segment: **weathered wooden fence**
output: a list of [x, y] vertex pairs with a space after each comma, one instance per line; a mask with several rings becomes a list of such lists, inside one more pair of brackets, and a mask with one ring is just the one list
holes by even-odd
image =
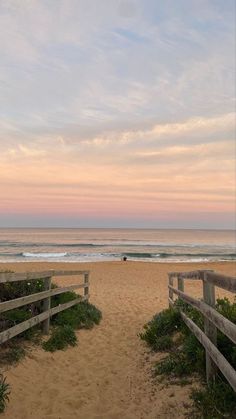
[[[50, 317], [76, 304], [89, 299], [89, 271], [66, 271], [48, 270], [50, 271], [38, 272], [16, 273], [0, 273], [0, 284], [5, 283], [19, 281], [23, 281], [44, 280], [44, 291], [32, 294], [8, 301], [0, 302], [0, 313], [27, 305], [39, 301], [43, 301], [43, 312], [8, 329], [0, 333], [0, 344], [7, 341], [15, 336], [40, 323], [43, 322], [43, 332], [48, 335], [50, 323]], [[80, 288], [84, 288], [84, 296], [76, 298], [73, 300], [63, 304], [59, 304], [58, 306], [51, 308], [51, 297], [63, 293]], [[60, 287], [51, 289], [51, 281], [52, 277], [67, 276], [72, 276], [75, 275], [82, 275], [85, 281], [81, 284], [70, 285], [66, 287]]]
[[[215, 286], [234, 293], [236, 292], [236, 278], [222, 275], [211, 271], [201, 270], [190, 272], [172, 272], [168, 274], [169, 278], [169, 302], [170, 306], [174, 306], [174, 294], [176, 294], [180, 299], [194, 307], [204, 315], [204, 332], [181, 310], [180, 312], [183, 320], [204, 347], [206, 352], [206, 368], [207, 382], [214, 381], [216, 373], [218, 368], [236, 392], [236, 372], [234, 369], [217, 348], [217, 328], [226, 335], [230, 340], [236, 344], [236, 325], [230, 321], [214, 309], [215, 303]], [[203, 300], [196, 299], [188, 295], [184, 292], [184, 279], [201, 280], [203, 287]], [[174, 288], [174, 280], [177, 279], [177, 284], [178, 288]]]

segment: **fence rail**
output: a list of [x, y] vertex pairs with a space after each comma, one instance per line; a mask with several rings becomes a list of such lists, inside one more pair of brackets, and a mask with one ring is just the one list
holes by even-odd
[[[218, 368], [222, 373], [236, 392], [236, 371], [217, 348], [217, 328], [226, 335], [232, 342], [236, 343], [236, 325], [215, 310], [215, 286], [219, 287], [231, 292], [236, 292], [236, 278], [219, 274], [212, 271], [202, 270], [188, 272], [172, 272], [168, 274], [169, 278], [169, 303], [171, 307], [175, 304], [174, 295], [177, 295], [180, 299], [194, 307], [204, 315], [204, 332], [180, 309], [182, 319], [204, 347], [206, 352], [206, 368], [207, 382], [214, 380]], [[197, 280], [201, 280], [203, 287], [203, 300], [196, 299], [192, 297], [184, 292], [184, 279]], [[174, 287], [174, 280], [177, 279], [177, 288]]]
[[[64, 271], [48, 270], [50, 271], [38, 272], [14, 273], [8, 272], [0, 273], [0, 284], [19, 281], [23, 281], [44, 280], [44, 291], [32, 294], [8, 301], [0, 302], [0, 313], [27, 305], [39, 301], [43, 301], [43, 312], [0, 333], [0, 344], [5, 342], [17, 335], [42, 322], [43, 324], [43, 332], [48, 335], [50, 324], [50, 318], [54, 315], [83, 301], [89, 300], [89, 271]], [[80, 288], [84, 288], [84, 296], [73, 300], [64, 304], [59, 304], [58, 306], [51, 308], [51, 297], [63, 293]], [[67, 276], [73, 276], [76, 275], [82, 275], [85, 281], [81, 284], [76, 284], [65, 287], [60, 287], [51, 289], [51, 281], [52, 277]]]

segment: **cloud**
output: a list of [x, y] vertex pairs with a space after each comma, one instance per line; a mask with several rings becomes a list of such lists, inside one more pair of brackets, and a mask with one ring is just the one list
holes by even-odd
[[26, 147], [22, 145], [19, 145], [19, 149], [22, 154], [26, 157], [28, 158], [33, 157], [37, 157], [45, 155], [46, 152], [44, 150], [40, 150], [33, 148]]
[[42, 200], [42, 211], [70, 211], [91, 205], [94, 212], [131, 214], [132, 210], [145, 218], [159, 211], [170, 213], [173, 205], [180, 220], [184, 208], [195, 214], [197, 202], [201, 202], [201, 214], [218, 213], [221, 219], [234, 207], [235, 150], [234, 146], [235, 120], [234, 76], [235, 72], [234, 2], [191, 1], [179, 0], [178, 5], [171, 1], [162, 2], [134, 0], [126, 1], [105, 0], [101, 2], [73, 0], [44, 2], [36, 0], [25, 0], [23, 7], [20, 0], [11, 0], [0, 4], [1, 52], [0, 83], [0, 167], [2, 207], [6, 209], [12, 206], [22, 211], [27, 207], [35, 213], [37, 197]]

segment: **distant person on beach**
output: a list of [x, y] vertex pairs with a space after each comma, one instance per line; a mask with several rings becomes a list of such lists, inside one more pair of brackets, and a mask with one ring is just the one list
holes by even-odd
[[123, 256], [123, 261], [127, 261], [127, 257], [125, 256]]

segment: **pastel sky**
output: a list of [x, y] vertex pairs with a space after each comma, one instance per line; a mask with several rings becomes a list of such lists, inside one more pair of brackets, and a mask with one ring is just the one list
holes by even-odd
[[94, 227], [233, 228], [235, 224], [235, 24], [235, 0], [5, 0], [0, 1], [0, 226]]

